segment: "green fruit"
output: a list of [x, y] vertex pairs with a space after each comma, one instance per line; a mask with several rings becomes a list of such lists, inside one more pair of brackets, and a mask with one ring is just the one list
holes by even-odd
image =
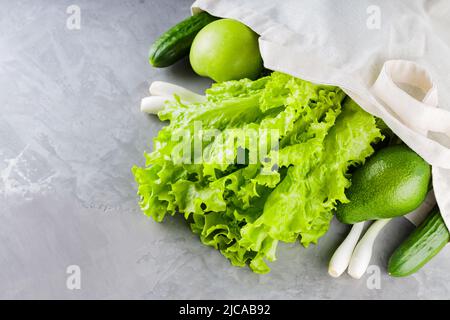
[[431, 168], [419, 155], [404, 145], [397, 145], [382, 149], [374, 155], [362, 166], [356, 169], [352, 177], [352, 186], [347, 190], [346, 195], [350, 202], [337, 205], [336, 216], [340, 222], [351, 224], [367, 220], [390, 218], [406, 214], [417, 208], [424, 200], [427, 194], [431, 175]]
[[211, 22], [217, 19], [217, 18], [210, 15], [206, 12], [201, 12], [182, 21], [171, 28], [161, 35], [152, 45], [149, 52], [149, 61], [152, 66], [157, 67], [166, 67], [171, 65], [188, 55], [193, 39], [202, 28]]
[[421, 225], [417, 227], [409, 237], [395, 250], [390, 259], [388, 265], [388, 272], [391, 276], [398, 277], [407, 276], [414, 273], [420, 269], [440, 251], [450, 240], [450, 234], [442, 218], [438, 209], [436, 208], [425, 220]]
[[199, 32], [192, 43], [190, 54], [190, 61], [193, 69], [198, 75], [210, 77], [217, 82], [242, 79], [244, 78], [255, 79], [261, 74], [263, 67], [262, 59], [259, 51], [258, 40], [258, 35], [245, 25], [237, 21], [229, 19], [222, 19], [210, 23]]

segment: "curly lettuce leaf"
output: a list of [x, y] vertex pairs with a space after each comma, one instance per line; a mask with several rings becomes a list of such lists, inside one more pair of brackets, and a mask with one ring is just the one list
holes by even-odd
[[[252, 270], [263, 274], [270, 270], [266, 262], [276, 260], [276, 249], [279, 241], [292, 242], [298, 239], [306, 246], [317, 241], [328, 229], [336, 202], [346, 202], [345, 190], [350, 184], [348, 170], [349, 166], [363, 162], [373, 151], [371, 144], [382, 138], [374, 118], [349, 99], [342, 105], [345, 95], [340, 88], [313, 84], [275, 71], [269, 76], [253, 81], [247, 79], [214, 84], [207, 92], [207, 103], [183, 104], [179, 99], [168, 105], [159, 114], [160, 120], [170, 120], [169, 125], [162, 129], [154, 140], [154, 151], [146, 155], [146, 165], [142, 167], [135, 166], [132, 170], [137, 182], [141, 208], [144, 213], [159, 222], [167, 215], [181, 214], [204, 244], [217, 249], [236, 266], [249, 265]], [[250, 159], [249, 138], [235, 140], [233, 135], [247, 135], [250, 131], [256, 133], [253, 138], [258, 146], [268, 148], [275, 138], [263, 136], [267, 130], [276, 130], [278, 147], [273, 149], [262, 159], [246, 163], [223, 162], [223, 149], [233, 161], [243, 154]], [[202, 155], [193, 153], [195, 141], [201, 141]], [[215, 134], [205, 139], [203, 135], [206, 129]]]
[[262, 234], [281, 241], [292, 242], [299, 238], [303, 245], [307, 246], [311, 243], [315, 243], [328, 229], [337, 201], [348, 202], [344, 190], [350, 186], [349, 176], [347, 173], [349, 166], [363, 162], [375, 151], [370, 144], [382, 138], [380, 131], [376, 126], [374, 117], [364, 111], [349, 98], [344, 105], [341, 113], [326, 135], [317, 134], [314, 138], [295, 146], [295, 155], [291, 161], [294, 165], [289, 168], [286, 177], [272, 192], [265, 203], [264, 212], [254, 223], [249, 223], [242, 229], [243, 241], [252, 244], [251, 249], [258, 249]]

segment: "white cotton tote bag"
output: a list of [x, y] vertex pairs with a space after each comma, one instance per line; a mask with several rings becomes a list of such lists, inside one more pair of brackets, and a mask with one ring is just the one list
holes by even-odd
[[[450, 228], [450, 1], [446, 0], [378, 0], [339, 1], [329, 0], [198, 0], [192, 6], [192, 13], [207, 11], [215, 16], [240, 20], [260, 35], [259, 44], [262, 57], [266, 68], [283, 72], [312, 82], [339, 86], [368, 112], [383, 119], [390, 128], [410, 147], [432, 165], [434, 195], [446, 224]], [[414, 224], [420, 222], [424, 215], [416, 212], [407, 216]], [[433, 192], [427, 200], [429, 206], [433, 205]]]

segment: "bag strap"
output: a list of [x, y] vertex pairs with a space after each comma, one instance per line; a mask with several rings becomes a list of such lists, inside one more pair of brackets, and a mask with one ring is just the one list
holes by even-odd
[[[371, 89], [389, 108], [405, 125], [424, 136], [429, 137], [429, 132], [435, 132], [442, 133], [450, 138], [450, 112], [437, 108], [438, 102], [438, 97], [437, 90], [428, 71], [421, 66], [411, 61], [399, 60], [390, 60], [385, 63], [380, 73], [378, 78]], [[419, 101], [404, 90], [397, 84], [402, 84], [407, 85], [421, 89], [425, 94], [423, 100]]]
[[[421, 66], [411, 61], [399, 60], [390, 60], [385, 63], [378, 78], [374, 84], [372, 90], [376, 96], [384, 102], [391, 112], [406, 125], [411, 129], [431, 140], [430, 132], [435, 132], [443, 134], [450, 138], [450, 112], [437, 108], [438, 104], [438, 94], [437, 89], [429, 73]], [[405, 216], [410, 221], [416, 225], [421, 223], [436, 203], [436, 197], [438, 197], [439, 203], [443, 206], [442, 211], [447, 212], [450, 205], [449, 201], [443, 201], [442, 196], [431, 191], [422, 205], [417, 209]], [[440, 189], [446, 190], [445, 186], [441, 185], [442, 176], [447, 175], [446, 171], [437, 167], [433, 167], [433, 179], [435, 190], [439, 193]], [[425, 93], [424, 98], [420, 101], [409, 94], [397, 84], [407, 85], [421, 89]], [[449, 217], [443, 215], [448, 227], [449, 225]]]

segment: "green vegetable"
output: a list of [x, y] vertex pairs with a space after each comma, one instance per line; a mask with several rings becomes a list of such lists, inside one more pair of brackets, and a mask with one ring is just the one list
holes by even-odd
[[440, 251], [450, 240], [450, 235], [437, 207], [433, 211], [420, 226], [416, 228], [413, 232], [395, 251], [390, 258], [388, 266], [388, 271], [391, 276], [398, 277], [402, 277], [410, 275], [416, 272], [420, 269]]
[[369, 159], [365, 165], [356, 169], [352, 178], [352, 185], [346, 193], [350, 202], [338, 205], [336, 215], [339, 221], [351, 224], [368, 220], [391, 218], [409, 213], [418, 207], [424, 200], [427, 194], [431, 176], [431, 168], [423, 159], [405, 145], [396, 145], [382, 149]]
[[206, 12], [202, 12], [184, 20], [171, 28], [160, 36], [152, 45], [149, 52], [149, 61], [152, 66], [157, 67], [166, 67], [171, 65], [188, 55], [192, 42], [199, 31], [208, 24], [217, 19]]
[[[265, 262], [274, 260], [278, 241], [292, 242], [299, 240], [306, 246], [317, 241], [328, 230], [336, 202], [346, 202], [345, 189], [350, 186], [346, 169], [353, 164], [361, 163], [373, 153], [372, 143], [382, 138], [374, 118], [349, 99], [342, 104], [345, 94], [338, 88], [313, 84], [275, 71], [269, 76], [253, 81], [246, 79], [215, 84], [206, 92], [207, 102], [203, 103], [183, 104], [180, 99], [166, 105], [165, 109], [158, 114], [161, 120], [169, 120], [170, 124], [162, 129], [154, 141], [154, 151], [146, 156], [146, 166], [132, 168], [138, 187], [138, 192], [141, 197], [140, 205], [145, 214], [152, 217], [157, 221], [162, 221], [166, 215], [182, 214], [203, 243], [217, 249], [236, 266], [249, 265], [254, 272], [264, 273], [270, 270]], [[247, 133], [252, 130], [258, 133], [271, 129], [278, 131], [278, 139], [271, 137], [267, 141], [261, 133], [256, 135], [257, 145], [270, 145], [270, 139], [278, 140], [279, 146], [257, 161], [251, 162], [246, 157], [246, 164], [224, 163], [220, 161], [223, 152], [235, 160], [244, 149], [249, 155], [252, 151], [241, 141], [235, 141], [230, 133]], [[211, 129], [215, 130], [214, 138], [203, 141], [203, 158], [194, 152], [187, 157], [178, 156], [180, 138], [184, 138], [191, 147], [194, 143], [194, 136]], [[203, 131], [197, 127], [200, 121]]]
[[235, 20], [227, 19], [220, 19], [210, 24], [201, 30], [195, 38], [190, 51], [190, 61], [193, 69], [198, 75], [209, 77], [217, 82], [232, 80], [237, 80], [245, 78], [254, 79], [258, 77], [262, 73], [263, 67], [262, 59], [259, 50], [258, 35], [245, 25]]

